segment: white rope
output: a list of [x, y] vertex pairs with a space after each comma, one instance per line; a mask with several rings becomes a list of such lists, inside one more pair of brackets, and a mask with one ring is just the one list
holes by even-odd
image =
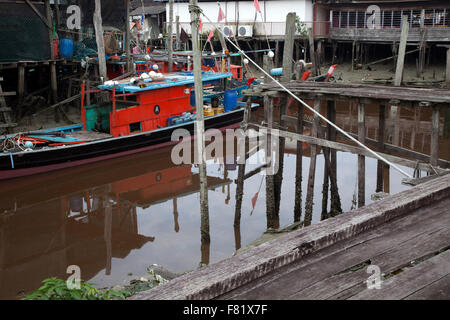
[[[257, 67], [261, 71], [280, 87], [296, 100], [313, 112], [316, 115], [330, 125], [336, 129], [349, 139], [365, 149], [375, 156], [375, 157], [384, 162], [398, 171], [404, 175], [409, 178], [414, 178], [410, 175], [397, 166], [366, 146], [358, 140], [354, 138], [342, 129], [329, 120], [318, 112], [289, 90], [282, 84], [274, 78], [256, 63], [240, 49], [230, 40], [226, 37], [225, 37], [236, 49]], [[218, 31], [225, 35], [209, 18], [209, 17], [202, 13], [205, 18], [216, 27]]]

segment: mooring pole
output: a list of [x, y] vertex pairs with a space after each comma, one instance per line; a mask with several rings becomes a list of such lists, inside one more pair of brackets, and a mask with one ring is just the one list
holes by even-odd
[[[380, 104], [379, 109], [379, 115], [378, 138], [378, 151], [383, 154], [384, 150], [385, 130], [386, 126], [385, 121], [386, 106], [384, 104]], [[382, 192], [383, 190], [383, 170], [384, 164], [381, 160], [377, 160], [377, 179], [376, 192]]]
[[95, 0], [95, 8], [93, 22], [94, 20], [95, 33], [97, 46], [98, 50], [99, 66], [99, 75], [103, 78], [103, 82], [107, 80], [107, 73], [106, 64], [105, 47], [104, 42], [103, 31], [101, 11], [101, 0]]
[[[362, 155], [358, 155], [358, 207], [361, 207], [365, 205], [365, 156]], [[358, 138], [360, 142], [365, 143], [366, 134], [365, 121], [365, 108], [364, 103], [358, 102]]]
[[131, 48], [130, 23], [130, 0], [125, 0], [126, 13], [125, 30], [125, 35], [126, 39], [124, 42], [126, 47], [125, 49], [127, 61], [127, 72], [131, 72], [132, 70], [131, 52]]
[[173, 22], [173, 8], [174, 0], [169, 0], [169, 22], [167, 30], [168, 32], [168, 72], [171, 73], [173, 68], [173, 36], [172, 32]]
[[[283, 72], [281, 78], [281, 82], [288, 82], [292, 80], [293, 71], [292, 73], [294, 47], [295, 25], [296, 14], [292, 12], [289, 12], [286, 18], [286, 35], [284, 43], [283, 60], [282, 68]], [[278, 171], [275, 176], [275, 185], [274, 183], [275, 191], [274, 193], [275, 197], [275, 211], [276, 215], [279, 215], [281, 197], [281, 193], [283, 177], [284, 161], [285, 139], [282, 137], [279, 138]], [[279, 111], [278, 122], [283, 129], [284, 123], [283, 116], [287, 114], [288, 110], [288, 97], [285, 93], [279, 100]]]
[[[208, 191], [206, 165], [204, 121], [203, 98], [203, 92], [201, 68], [201, 50], [198, 43], [199, 39], [198, 33], [200, 13], [199, 8], [197, 5], [197, 0], [190, 0], [190, 5], [189, 9], [191, 18], [192, 44], [193, 52], [194, 75], [195, 93], [197, 117], [195, 124], [196, 144], [196, 159], [199, 163], [200, 179], [200, 197], [201, 227], [202, 259], [203, 264], [207, 260], [209, 263], [209, 245], [210, 241], [209, 224]], [[206, 251], [208, 255], [208, 259], [206, 259]]]
[[[306, 201], [305, 208], [305, 214], [304, 225], [307, 226], [311, 225], [313, 212], [314, 185], [315, 181], [316, 162], [317, 154], [317, 145], [311, 143], [310, 147], [311, 151], [310, 167], [309, 172]], [[320, 123], [320, 118], [316, 115], [314, 115], [313, 125], [312, 130], [312, 137], [318, 137], [318, 130]], [[320, 113], [321, 103], [320, 97], [314, 101], [314, 109]]]
[[397, 60], [397, 64], [395, 78], [395, 86], [400, 86], [402, 82], [404, 66], [404, 62], [406, 49], [407, 40], [409, 31], [409, 27], [408, 16], [404, 15], [402, 19], [401, 37], [400, 40], [399, 54]]

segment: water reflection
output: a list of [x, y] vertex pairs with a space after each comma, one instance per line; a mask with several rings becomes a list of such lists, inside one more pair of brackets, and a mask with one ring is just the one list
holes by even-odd
[[[295, 222], [315, 223], [338, 212], [351, 210], [357, 180], [357, 155], [318, 148], [316, 154], [315, 184], [311, 189], [311, 214], [305, 218], [306, 197], [301, 195], [307, 190], [312, 150], [310, 145], [287, 141], [284, 147], [282, 176], [283, 182], [277, 192], [277, 210], [268, 215], [267, 180], [260, 172], [262, 167], [253, 164], [223, 165], [216, 159], [207, 159], [209, 213], [208, 217], [200, 215], [199, 198], [200, 181], [198, 168], [190, 165], [174, 166], [171, 161], [171, 149], [167, 148], [63, 171], [0, 183], [0, 299], [13, 299], [22, 291], [27, 292], [38, 287], [43, 279], [54, 276], [65, 279], [67, 265], [80, 265], [82, 279], [97, 283], [99, 287], [119, 284], [134, 276], [144, 274], [148, 265], [158, 264], [174, 272], [185, 272], [230, 257], [236, 251], [258, 238], [269, 228], [279, 228]], [[377, 160], [366, 157], [365, 204], [372, 203], [371, 194], [380, 191], [395, 193], [408, 188], [401, 184], [402, 175], [384, 165], [381, 170]], [[355, 124], [356, 112], [338, 104], [337, 122], [342, 126]], [[377, 117], [378, 111], [367, 108], [368, 138], [376, 138], [378, 121], [372, 126], [371, 116]], [[421, 112], [418, 129], [413, 145], [426, 153], [427, 143], [420, 149], [421, 121], [427, 121]], [[400, 129], [400, 141], [412, 140], [406, 126]], [[401, 119], [414, 120], [414, 115], [407, 115], [400, 109]], [[441, 157], [449, 159], [448, 148], [441, 148]], [[413, 168], [401, 168], [412, 174]], [[448, 140], [442, 140], [442, 144], [448, 147]], [[345, 129], [355, 131], [357, 127], [353, 126]], [[325, 188], [322, 181], [330, 183]], [[302, 156], [296, 157], [300, 149]]]

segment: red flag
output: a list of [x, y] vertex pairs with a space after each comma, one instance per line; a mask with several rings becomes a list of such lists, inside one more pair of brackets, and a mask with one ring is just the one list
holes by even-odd
[[259, 192], [257, 192], [254, 197], [253, 197], [251, 201], [252, 201], [252, 208], [254, 209], [256, 205], [257, 200], [259, 195]]
[[202, 22], [200, 17], [199, 20], [199, 31], [202, 32]]
[[254, 5], [256, 9], [260, 14], [261, 12], [260, 6], [258, 0], [254, 0]]
[[211, 30], [208, 36], [207, 42], [208, 40], [209, 42], [214, 35], [214, 31], [212, 30]]
[[219, 22], [224, 19], [225, 19], [225, 17], [224, 13], [219, 5], [218, 23]]

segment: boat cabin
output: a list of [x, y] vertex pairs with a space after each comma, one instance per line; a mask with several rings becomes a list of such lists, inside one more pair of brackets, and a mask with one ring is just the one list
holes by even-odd
[[[99, 86], [97, 90], [91, 92], [108, 91], [110, 96], [110, 101], [91, 105], [84, 106], [84, 99], [82, 99], [82, 115], [83, 129], [89, 131], [96, 131], [110, 134], [114, 137], [126, 136], [134, 133], [150, 131], [180, 123], [191, 121], [195, 119], [193, 95], [194, 77], [192, 72], [181, 72], [172, 74], [153, 73], [146, 79], [138, 78], [119, 81], [111, 81]], [[203, 84], [205, 88], [220, 84], [221, 80], [232, 77], [232, 73], [224, 73], [202, 72]], [[83, 86], [82, 91], [82, 98], [86, 92]]]

